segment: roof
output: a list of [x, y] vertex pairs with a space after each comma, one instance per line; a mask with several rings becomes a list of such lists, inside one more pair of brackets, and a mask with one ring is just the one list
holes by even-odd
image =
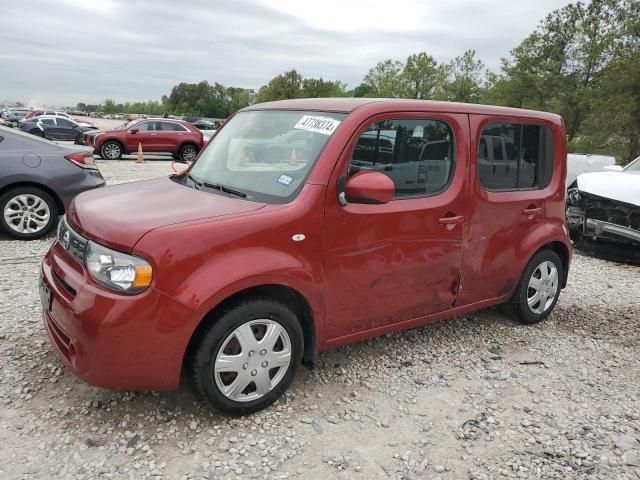
[[508, 107], [425, 100], [416, 100], [381, 98], [358, 98], [337, 97], [333, 98], [312, 98], [283, 100], [256, 104], [248, 107], [243, 110], [301, 110], [324, 111], [350, 113], [360, 108], [367, 107], [372, 107], [377, 110], [398, 111], [411, 111], [420, 110], [437, 112], [494, 115], [543, 118], [556, 122], [561, 121], [561, 116], [552, 113]]

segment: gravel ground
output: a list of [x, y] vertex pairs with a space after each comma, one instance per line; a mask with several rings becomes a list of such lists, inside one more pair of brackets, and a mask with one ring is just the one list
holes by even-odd
[[[515, 324], [497, 308], [423, 328], [382, 337], [320, 355], [314, 371], [302, 370], [288, 394], [268, 410], [238, 419], [223, 417], [200, 405], [186, 388], [179, 392], [113, 392], [87, 386], [64, 369], [48, 345], [41, 322], [37, 290], [38, 262], [53, 238], [27, 243], [0, 238], [0, 420], [0, 478], [5, 479], [160, 479], [389, 479], [640, 479], [640, 269], [575, 254], [568, 286], [553, 314], [543, 324], [527, 327]], [[109, 184], [169, 174], [170, 162], [98, 162]]]

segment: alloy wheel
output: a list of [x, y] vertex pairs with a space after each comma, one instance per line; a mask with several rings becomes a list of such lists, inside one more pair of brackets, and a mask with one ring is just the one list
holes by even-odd
[[20, 194], [10, 199], [6, 204], [4, 210], [4, 219], [6, 223], [10, 228], [19, 233], [26, 233], [31, 234], [39, 232], [45, 228], [50, 220], [51, 214], [49, 206], [43, 199], [36, 195], [32, 194]]
[[194, 160], [197, 154], [196, 149], [192, 147], [187, 147], [183, 150], [182, 157], [183, 161], [188, 161], [186, 162], [192, 161]]
[[292, 349], [290, 337], [284, 327], [277, 322], [267, 319], [260, 319], [246, 322], [227, 336], [217, 354], [213, 368], [214, 379], [217, 387], [224, 396], [231, 400], [239, 402], [247, 402], [260, 399], [276, 387], [286, 374], [291, 363], [292, 355]]
[[104, 156], [109, 159], [117, 159], [120, 155], [121, 151], [120, 147], [117, 144], [111, 143], [104, 146]]
[[528, 284], [527, 293], [527, 303], [532, 313], [539, 314], [546, 312], [552, 305], [555, 299], [559, 284], [559, 279], [558, 270], [552, 261], [543, 261], [533, 272]]

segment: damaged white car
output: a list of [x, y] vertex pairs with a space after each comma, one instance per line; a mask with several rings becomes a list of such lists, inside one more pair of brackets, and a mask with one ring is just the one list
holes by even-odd
[[640, 156], [624, 168], [618, 167], [608, 167], [612, 171], [580, 174], [569, 189], [567, 200], [567, 218], [572, 237], [575, 241], [585, 238], [592, 240], [602, 240], [622, 246], [628, 246], [638, 255], [640, 244]]

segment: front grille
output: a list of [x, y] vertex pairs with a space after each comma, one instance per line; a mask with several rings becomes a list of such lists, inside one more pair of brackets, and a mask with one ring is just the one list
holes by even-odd
[[61, 246], [73, 257], [81, 263], [84, 263], [86, 246], [87, 246], [88, 240], [83, 237], [72, 229], [66, 222], [66, 217], [61, 218], [60, 225], [59, 224], [57, 239]]

